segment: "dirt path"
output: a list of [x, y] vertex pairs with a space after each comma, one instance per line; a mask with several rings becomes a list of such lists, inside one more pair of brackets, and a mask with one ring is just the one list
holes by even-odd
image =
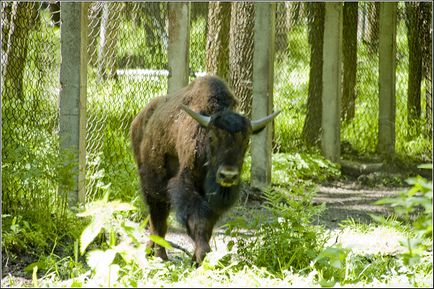
[[[369, 224], [373, 221], [369, 214], [388, 216], [392, 211], [391, 209], [381, 205], [375, 205], [374, 202], [382, 198], [395, 196], [407, 188], [401, 187], [387, 187], [381, 186], [371, 187], [363, 186], [356, 182], [352, 181], [345, 182], [335, 182], [331, 184], [319, 185], [317, 195], [314, 199], [314, 203], [319, 204], [326, 203], [326, 209], [313, 223], [323, 225], [331, 231], [339, 231], [339, 223], [347, 219], [352, 218], [357, 223], [362, 223]], [[183, 229], [176, 225], [170, 228], [165, 238], [181, 246], [191, 252], [194, 250], [194, 242], [188, 237]], [[218, 226], [224, 224], [229, 217], [225, 216], [219, 222], [215, 228], [210, 244], [214, 252], [218, 251], [222, 252], [226, 252], [226, 244], [229, 240], [229, 237], [225, 236], [223, 228]], [[250, 204], [252, 212], [252, 214], [258, 213], [259, 203], [254, 204]], [[184, 253], [177, 250], [168, 253], [174, 257]]]
[[334, 228], [342, 221], [351, 217], [358, 223], [368, 223], [372, 222], [372, 218], [368, 215], [373, 214], [386, 215], [391, 213], [391, 209], [384, 206], [376, 205], [373, 203], [382, 198], [395, 196], [400, 192], [407, 189], [403, 187], [370, 187], [362, 186], [355, 182], [337, 182], [330, 186], [320, 186], [317, 195], [314, 200], [316, 203], [326, 203], [326, 210], [321, 216], [321, 220], [318, 220], [318, 223], [323, 224], [328, 228]]

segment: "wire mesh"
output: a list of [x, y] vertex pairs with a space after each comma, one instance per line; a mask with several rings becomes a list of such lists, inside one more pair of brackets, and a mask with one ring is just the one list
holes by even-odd
[[87, 129], [86, 144], [87, 162], [86, 172], [87, 190], [87, 201], [101, 196], [107, 185], [111, 184], [112, 197], [116, 197], [116, 193], [133, 197], [138, 188], [137, 179], [137, 171], [132, 155], [129, 136], [129, 127], [134, 117], [147, 103], [153, 97], [165, 94], [167, 90], [167, 48], [168, 40], [167, 3], [159, 2], [124, 2], [94, 2], [90, 5], [88, 27], [89, 39], [88, 49], [89, 61], [88, 80]]
[[24, 213], [41, 215], [53, 213], [62, 208], [57, 201], [62, 201], [57, 195], [57, 180], [58, 122], [57, 99], [59, 92], [60, 52], [60, 35], [58, 14], [51, 12], [56, 10], [55, 3], [50, 4], [39, 2], [6, 2], [1, 2], [2, 46], [1, 64], [2, 110], [2, 213], [19, 215]]
[[308, 22], [306, 10], [306, 5], [300, 2], [282, 2], [276, 4], [275, 27], [275, 50], [274, 73], [274, 89], [273, 94], [275, 109], [279, 109], [283, 112], [279, 115], [279, 120], [275, 120], [275, 127], [273, 147], [275, 152], [288, 152], [301, 145], [303, 124], [306, 113], [306, 103], [308, 94], [310, 58], [310, 49], [308, 39]]

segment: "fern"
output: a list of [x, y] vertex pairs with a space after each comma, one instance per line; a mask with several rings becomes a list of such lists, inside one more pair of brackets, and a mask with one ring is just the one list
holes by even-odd
[[325, 231], [323, 227], [311, 225], [312, 218], [323, 211], [324, 206], [315, 206], [311, 203], [315, 192], [301, 188], [290, 193], [274, 189], [268, 190], [264, 192], [265, 201], [263, 207], [270, 217], [257, 229], [253, 231], [253, 235], [250, 239], [243, 238], [239, 238], [237, 242], [237, 255], [243, 259], [243, 263], [254, 264], [260, 267], [265, 267], [272, 272], [278, 273], [290, 268], [301, 269], [308, 267], [310, 263], [318, 254], [321, 250], [325, 242]]

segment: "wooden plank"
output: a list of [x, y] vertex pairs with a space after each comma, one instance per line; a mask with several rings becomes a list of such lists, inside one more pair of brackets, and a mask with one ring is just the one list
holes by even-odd
[[[255, 10], [254, 47], [253, 70], [253, 87], [252, 110], [252, 119], [259, 119], [273, 112], [273, 87], [274, 67], [275, 7], [275, 3], [263, 2], [265, 3], [255, 3]], [[268, 124], [265, 129], [252, 137], [251, 148], [252, 161], [251, 166], [251, 186], [255, 188], [263, 189], [271, 183], [271, 174], [272, 162], [271, 158], [272, 152], [272, 146], [273, 124]]]
[[67, 160], [68, 164], [72, 162], [73, 170], [72, 179], [72, 188], [67, 188], [61, 183], [59, 187], [59, 193], [68, 195], [68, 204], [71, 206], [76, 206], [78, 202], [84, 202], [85, 198], [85, 147], [86, 125], [87, 63], [87, 15], [88, 3], [78, 3], [66, 2], [61, 4], [61, 51], [62, 59], [60, 71], [60, 80], [61, 88], [59, 98], [60, 151], [62, 156], [71, 155]]
[[322, 126], [321, 145], [324, 156], [334, 162], [339, 162], [340, 158], [340, 105], [342, 90], [342, 67], [342, 24], [343, 2], [327, 2], [325, 5], [324, 39], [323, 60], [323, 82], [322, 105]]
[[189, 22], [190, 6], [189, 2], [168, 2], [169, 20], [169, 32], [168, 55], [169, 76], [168, 77], [168, 93], [174, 92], [188, 84], [189, 68], [189, 33], [190, 27]]
[[395, 154], [395, 124], [396, 102], [396, 53], [397, 2], [380, 2], [379, 46], [379, 112], [378, 151], [384, 160], [392, 160]]

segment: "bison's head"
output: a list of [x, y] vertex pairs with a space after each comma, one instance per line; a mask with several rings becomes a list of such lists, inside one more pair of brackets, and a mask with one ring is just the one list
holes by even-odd
[[208, 167], [212, 170], [214, 170], [216, 182], [223, 187], [231, 187], [239, 184], [241, 171], [243, 163], [244, 156], [247, 149], [250, 136], [262, 130], [280, 111], [274, 113], [261, 119], [255, 121], [251, 121], [245, 117], [239, 114], [229, 110], [224, 110], [211, 116], [206, 116], [193, 111], [186, 106], [182, 105], [182, 108], [193, 118], [203, 126], [207, 128], [208, 140]]

